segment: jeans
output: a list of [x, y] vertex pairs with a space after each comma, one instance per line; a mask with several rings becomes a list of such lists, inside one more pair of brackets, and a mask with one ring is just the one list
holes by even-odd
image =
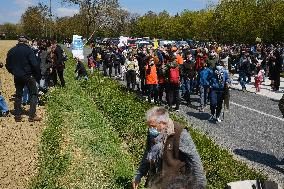
[[216, 116], [217, 118], [220, 117], [221, 112], [222, 108], [223, 101], [224, 97], [224, 93], [225, 92], [221, 91], [212, 90], [210, 94], [210, 102], [211, 102], [210, 106], [211, 114], [214, 116], [216, 112]]
[[202, 109], [206, 107], [208, 98], [208, 92], [209, 86], [201, 86], [201, 84], [199, 88], [200, 90], [200, 106]]
[[22, 103], [26, 103], [26, 105], [29, 101], [29, 91], [27, 86], [25, 86], [23, 90], [23, 92]]
[[247, 84], [246, 78], [246, 74], [244, 72], [240, 72], [239, 75], [239, 81], [242, 88], [242, 89], [246, 89], [246, 82]]
[[63, 74], [64, 74], [64, 70], [60, 70], [54, 69], [52, 70], [52, 74], [53, 82], [54, 86], [57, 85], [57, 76], [59, 77], [61, 84], [62, 88], [63, 87], [65, 86], [65, 82]]
[[27, 86], [29, 92], [30, 98], [30, 108], [29, 115], [30, 117], [34, 117], [36, 113], [36, 108], [38, 97], [38, 90], [36, 82], [36, 80], [31, 76], [23, 78], [14, 78], [14, 81], [16, 90], [14, 107], [15, 111], [15, 116], [18, 117], [21, 115], [21, 107], [23, 92], [24, 87]]
[[0, 110], [2, 114], [3, 114], [7, 112], [8, 112], [9, 108], [8, 110], [8, 106], [6, 102], [5, 101], [4, 97], [1, 95], [0, 96]]
[[168, 89], [168, 103], [169, 107], [172, 107], [175, 102], [176, 106], [177, 111], [179, 108], [180, 103], [179, 88], [180, 88], [179, 85], [169, 84]]
[[155, 104], [156, 103], [158, 98], [158, 89], [157, 84], [149, 84], [147, 85], [148, 87], [148, 102], [151, 102], [152, 98], [152, 94], [154, 98], [154, 100]]

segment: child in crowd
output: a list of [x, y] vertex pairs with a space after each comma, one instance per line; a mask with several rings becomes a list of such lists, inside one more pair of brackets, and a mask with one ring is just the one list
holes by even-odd
[[96, 61], [95, 63], [94, 59], [92, 55], [88, 55], [87, 59], [88, 57], [88, 67], [91, 73], [92, 75], [94, 71], [94, 69], [96, 66]]
[[84, 65], [80, 59], [79, 58], [75, 58], [77, 62], [75, 71], [76, 75], [76, 79], [77, 79], [81, 80], [79, 79], [84, 78], [86, 80], [88, 80], [88, 77], [87, 72]]
[[258, 66], [257, 68], [258, 72], [257, 70], [257, 75], [255, 75], [255, 83], [256, 93], [259, 92], [260, 92], [261, 87], [261, 83], [262, 83], [265, 72], [263, 68], [262, 69], [260, 65], [256, 65]]

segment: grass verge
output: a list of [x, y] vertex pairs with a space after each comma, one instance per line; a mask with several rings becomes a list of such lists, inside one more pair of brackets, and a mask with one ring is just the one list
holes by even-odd
[[[32, 188], [129, 188], [134, 170], [138, 165], [144, 149], [147, 131], [147, 127], [144, 118], [145, 113], [152, 105], [143, 101], [134, 94], [126, 92], [128, 91], [116, 81], [104, 77], [99, 73], [95, 73], [88, 82], [75, 81], [73, 71], [75, 62], [71, 60], [66, 63], [67, 68], [65, 75], [67, 82], [67, 87], [64, 89], [56, 89], [50, 93], [47, 103], [48, 119], [48, 126], [43, 135], [41, 143], [40, 164], [39, 174], [32, 184]], [[173, 118], [189, 128], [190, 132], [200, 154], [203, 164], [205, 168], [208, 181], [208, 188], [220, 189], [224, 187], [226, 183], [239, 180], [256, 179], [266, 179], [264, 176], [249, 168], [245, 164], [234, 160], [233, 156], [223, 149], [218, 146], [212, 141], [204, 135], [193, 129], [179, 117], [173, 115]]]
[[[104, 114], [104, 116], [109, 118], [113, 128], [115, 128], [119, 135], [126, 143], [128, 147], [128, 152], [132, 154], [135, 161], [135, 165], [137, 166], [143, 153], [145, 138], [146, 140], [147, 127], [144, 118], [145, 113], [152, 105], [142, 100], [134, 94], [127, 92], [126, 88], [116, 81], [102, 77], [100, 73], [96, 73], [88, 83], [81, 86], [87, 94], [92, 97], [99, 108]], [[233, 157], [229, 152], [219, 147], [209, 138], [190, 127], [189, 123], [185, 122], [182, 118], [175, 116], [171, 116], [180, 122], [189, 129], [193, 139], [196, 145], [206, 171], [206, 176], [208, 180], [208, 188], [218, 188], [216, 189], [224, 188], [225, 184], [234, 181], [252, 179], [266, 179], [266, 177], [254, 170], [250, 169], [247, 165], [236, 160]]]
[[40, 147], [39, 173], [32, 183], [30, 188], [97, 188], [99, 189], [106, 188], [110, 189], [129, 188], [133, 174], [134, 169], [132, 159], [130, 155], [126, 150], [120, 137], [112, 129], [108, 120], [100, 111], [90, 98], [84, 93], [79, 84], [73, 77], [72, 65], [72, 61], [67, 62], [68, 67], [65, 75], [67, 82], [67, 87], [63, 89], [55, 88], [49, 95], [47, 101], [47, 108], [48, 116], [47, 127], [43, 134]]

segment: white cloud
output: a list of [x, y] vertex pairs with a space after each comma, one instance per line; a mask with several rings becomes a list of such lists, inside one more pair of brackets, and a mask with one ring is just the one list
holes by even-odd
[[34, 0], [14, 0], [15, 4], [16, 4], [22, 7], [26, 7], [30, 6], [34, 4]]
[[69, 16], [73, 16], [75, 14], [79, 13], [79, 9], [74, 8], [70, 8], [60, 7], [62, 8], [57, 8], [56, 11], [57, 16], [60, 17]]

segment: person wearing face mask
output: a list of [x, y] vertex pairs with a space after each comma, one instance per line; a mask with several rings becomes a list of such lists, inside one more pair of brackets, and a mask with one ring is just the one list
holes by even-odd
[[145, 152], [139, 166], [132, 184], [133, 189], [137, 189], [142, 177], [147, 176], [146, 187], [152, 189], [205, 189], [206, 187], [206, 179], [200, 157], [189, 133], [179, 124], [173, 121], [169, 118], [169, 114], [165, 108], [161, 107], [154, 107], [147, 112], [146, 116], [148, 127], [148, 134]]

